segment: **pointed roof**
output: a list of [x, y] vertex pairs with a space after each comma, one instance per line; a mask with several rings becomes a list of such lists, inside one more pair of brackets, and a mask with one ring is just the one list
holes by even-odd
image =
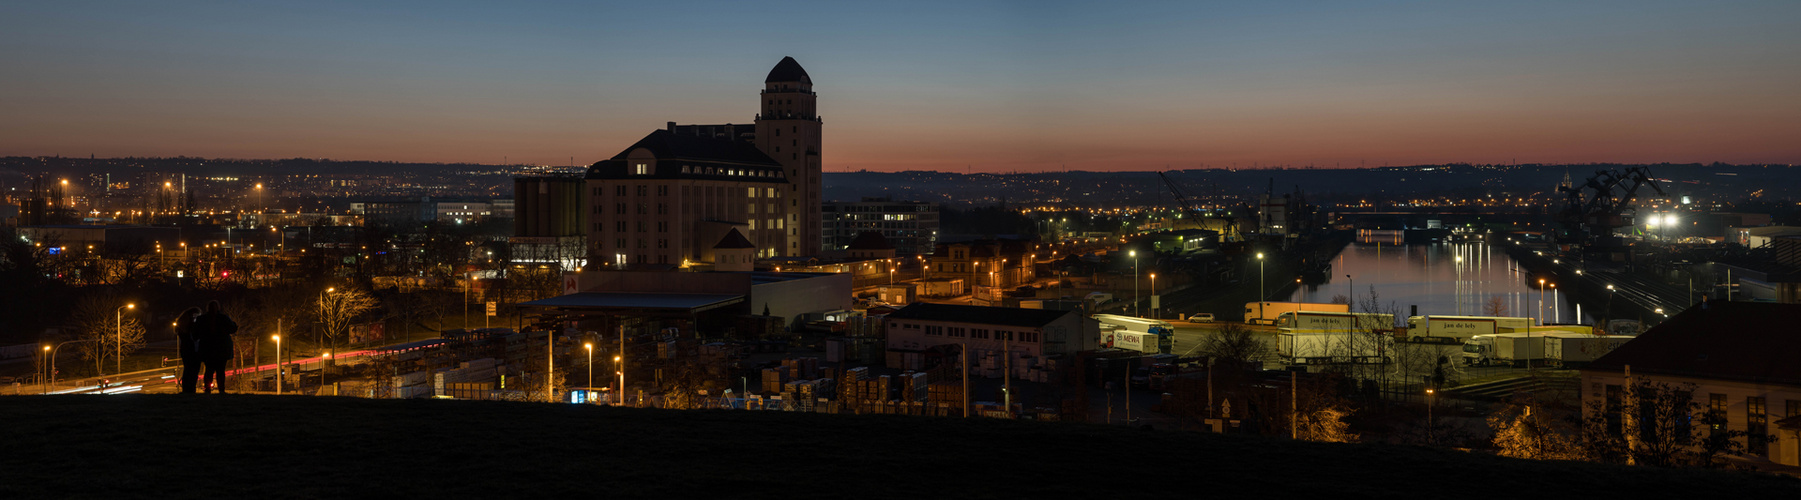
[[726, 234], [713, 248], [716, 249], [754, 249], [755, 245], [750, 242], [746, 237], [739, 232], [737, 228], [733, 227]]
[[765, 83], [786, 82], [799, 82], [809, 85], [813, 83], [805, 69], [792, 57], [784, 57], [768, 74]]

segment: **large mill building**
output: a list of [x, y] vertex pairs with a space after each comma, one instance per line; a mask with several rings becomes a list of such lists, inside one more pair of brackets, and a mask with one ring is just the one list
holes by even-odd
[[756, 258], [815, 255], [821, 248], [821, 121], [810, 75], [791, 57], [785, 57], [770, 71], [758, 96], [761, 111], [750, 124], [682, 125], [670, 122], [609, 159], [592, 164], [587, 174], [588, 208], [587, 244], [593, 263], [616, 268], [650, 268], [716, 262], [715, 248], [731, 249], [734, 258], [748, 240]]

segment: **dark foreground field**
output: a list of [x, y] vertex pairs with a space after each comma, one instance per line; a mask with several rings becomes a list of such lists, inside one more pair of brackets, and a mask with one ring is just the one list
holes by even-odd
[[129, 395], [0, 397], [0, 498], [65, 497], [96, 498], [169, 497], [278, 498], [287, 497], [490, 498], [552, 497], [771, 498], [1307, 498], [1706, 498], [1767, 494], [1769, 499], [1801, 496], [1801, 480], [1741, 473], [1667, 470], [1511, 460], [1453, 452], [1390, 446], [1293, 443], [1271, 439], [1030, 422], [748, 412], [635, 410], [573, 405], [431, 400], [374, 400], [314, 397]]

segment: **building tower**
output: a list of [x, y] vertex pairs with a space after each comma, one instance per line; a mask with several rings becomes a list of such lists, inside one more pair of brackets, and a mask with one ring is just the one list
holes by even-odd
[[822, 245], [821, 194], [821, 136], [822, 122], [817, 114], [817, 104], [812, 82], [806, 71], [791, 57], [784, 57], [767, 75], [764, 89], [760, 92], [761, 110], [755, 119], [757, 148], [783, 166], [789, 186], [784, 224], [787, 231], [786, 248], [779, 250], [778, 255], [807, 256], [819, 254]]

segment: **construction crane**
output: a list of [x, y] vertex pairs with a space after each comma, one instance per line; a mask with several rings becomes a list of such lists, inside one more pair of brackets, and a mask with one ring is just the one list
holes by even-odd
[[1579, 186], [1559, 186], [1559, 191], [1566, 193], [1566, 205], [1557, 218], [1564, 228], [1556, 240], [1560, 243], [1576, 246], [1586, 262], [1625, 262], [1631, 259], [1623, 239], [1615, 234], [1615, 229], [1633, 225], [1628, 205], [1636, 198], [1636, 192], [1640, 187], [1649, 186], [1660, 195], [1664, 194], [1645, 167], [1632, 167], [1622, 170], [1598, 170], [1595, 175]]
[[1238, 239], [1237, 222], [1234, 218], [1211, 215], [1208, 211], [1203, 210], [1193, 204], [1174, 181], [1164, 172], [1157, 173], [1182, 209], [1182, 213], [1198, 221], [1217, 220], [1223, 223], [1220, 233], [1223, 239], [1227, 241]]

